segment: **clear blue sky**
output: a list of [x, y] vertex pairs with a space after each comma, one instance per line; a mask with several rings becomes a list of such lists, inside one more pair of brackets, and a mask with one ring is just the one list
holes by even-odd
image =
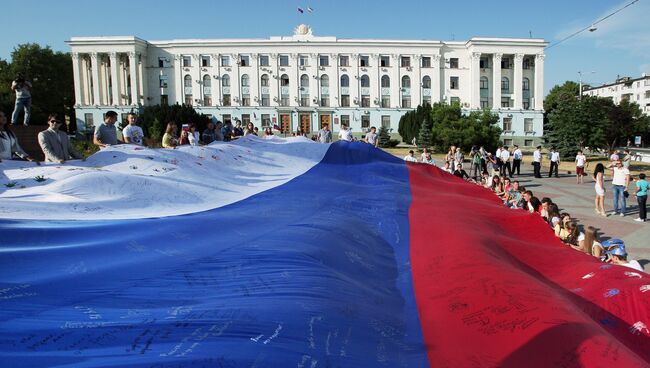
[[[311, 25], [316, 35], [350, 38], [372, 38], [465, 40], [473, 36], [528, 37], [543, 38], [550, 42], [555, 42], [576, 30], [586, 26], [630, 1], [581, 0], [515, 1], [480, 1], [402, 0], [398, 1], [312, 0], [221, 1], [217, 0], [169, 1], [133, 0], [87, 1], [22, 0], [2, 3], [3, 30], [0, 34], [0, 58], [8, 59], [16, 44], [31, 42], [48, 45], [56, 50], [70, 51], [64, 41], [74, 36], [134, 35], [147, 40], [182, 38], [266, 38], [270, 36], [289, 35], [297, 24], [304, 23]], [[547, 51], [546, 64], [546, 90], [566, 80], [578, 80], [578, 71], [583, 71], [587, 82], [600, 83], [614, 80], [617, 75], [637, 77], [643, 72], [650, 72], [650, 0], [640, 1], [601, 24], [595, 32], [586, 32]], [[313, 13], [299, 14], [297, 7], [314, 9]]]

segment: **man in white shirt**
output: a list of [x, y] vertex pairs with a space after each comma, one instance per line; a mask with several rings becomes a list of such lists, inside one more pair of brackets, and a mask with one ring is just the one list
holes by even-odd
[[549, 178], [552, 177], [552, 176], [554, 172], [555, 177], [558, 178], [558, 174], [560, 159], [560, 154], [553, 148], [551, 148], [550, 157], [550, 165]]
[[624, 247], [618, 246], [606, 252], [606, 254], [610, 256], [612, 265], [613, 264], [619, 265], [631, 268], [638, 271], [644, 272], [643, 268], [638, 261], [634, 260], [627, 260], [627, 254]]
[[513, 158], [512, 171], [512, 175], [514, 176], [516, 171], [516, 175], [520, 175], [520, 169], [522, 157], [523, 156], [522, 152], [517, 145], [514, 146]]
[[404, 157], [404, 160], [408, 162], [418, 162], [417, 158], [416, 158], [413, 150], [410, 150], [408, 155]]
[[504, 146], [499, 157], [501, 161], [501, 177], [506, 177], [506, 171], [509, 178], [512, 174], [510, 162], [510, 152], [507, 146]]
[[348, 129], [346, 125], [342, 124], [341, 123], [341, 128], [338, 134], [338, 136], [339, 140], [348, 141], [352, 141], [352, 135], [350, 129]]
[[630, 173], [628, 169], [623, 167], [622, 161], [618, 160], [613, 167], [613, 176], [612, 180], [613, 194], [613, 200], [614, 214], [618, 214], [622, 217], [625, 216], [626, 206], [626, 200], [625, 193], [628, 187], [630, 179]]
[[365, 138], [365, 142], [374, 146], [374, 147], [378, 147], [378, 136], [376, 132], [376, 126], [375, 128], [374, 126], [370, 128], [370, 132], [366, 134]]
[[541, 146], [537, 146], [536, 149], [533, 154], [534, 178], [542, 178], [541, 173], [541, 160], [542, 162]]
[[122, 132], [125, 143], [130, 144], [134, 144], [142, 146], [143, 144], [143, 140], [144, 136], [142, 128], [136, 125], [137, 120], [137, 116], [132, 112], [127, 115], [127, 120], [129, 124], [124, 128]]
[[576, 179], [578, 184], [582, 184], [583, 182], [583, 178], [585, 174], [585, 171], [584, 171], [587, 160], [586, 156], [584, 155], [582, 151], [578, 151], [575, 161], [576, 163]]

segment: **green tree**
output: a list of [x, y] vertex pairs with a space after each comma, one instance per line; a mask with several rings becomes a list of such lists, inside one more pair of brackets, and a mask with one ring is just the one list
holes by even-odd
[[501, 130], [496, 124], [499, 120], [499, 116], [487, 110], [471, 112], [467, 115], [463, 115], [459, 104], [435, 103], [431, 111], [432, 121], [432, 145], [437, 152], [445, 152], [450, 146], [454, 145], [462, 149], [467, 152], [475, 145], [483, 145], [487, 150], [495, 150], [500, 141]]
[[183, 124], [195, 123], [198, 131], [203, 131], [211, 119], [208, 115], [199, 114], [191, 105], [182, 105], [176, 104], [171, 106], [165, 105], [161, 105], [147, 106], [143, 109], [141, 126], [147, 138], [157, 141], [161, 140], [168, 122], [175, 122], [179, 127]]
[[643, 135], [647, 134], [650, 128], [650, 117], [643, 114], [638, 104], [627, 99], [623, 99], [618, 105], [611, 105], [606, 113], [609, 123], [604, 132], [604, 138], [610, 151], [619, 146], [626, 145], [628, 140], [633, 140], [634, 135]]
[[404, 142], [410, 143], [419, 136], [421, 124], [425, 119], [430, 120], [431, 118], [431, 106], [427, 104], [423, 105], [420, 105], [414, 110], [408, 112], [401, 117], [399, 123], [398, 132]]
[[21, 73], [33, 84], [32, 95], [32, 113], [31, 124], [46, 124], [47, 115], [51, 113], [57, 113], [63, 116], [70, 116], [70, 121], [74, 123], [74, 88], [71, 56], [67, 53], [55, 52], [48, 46], [42, 47], [36, 43], [18, 45], [11, 54], [11, 64], [0, 59], [0, 108], [8, 114], [13, 111], [15, 97], [10, 87], [17, 74]]
[[419, 134], [417, 140], [417, 145], [420, 150], [422, 150], [425, 148], [429, 149], [431, 147], [432, 139], [432, 132], [433, 124], [431, 118], [424, 118], [420, 125], [420, 129]]
[[378, 137], [379, 141], [378, 143], [379, 147], [384, 148], [392, 147], [391, 139], [390, 134], [388, 130], [385, 126], [381, 126], [378, 133]]

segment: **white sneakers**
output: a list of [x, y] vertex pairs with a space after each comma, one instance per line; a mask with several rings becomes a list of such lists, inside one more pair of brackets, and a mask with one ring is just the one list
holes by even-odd
[[637, 218], [633, 221], [641, 222], [645, 222], [645, 220], [640, 218]]

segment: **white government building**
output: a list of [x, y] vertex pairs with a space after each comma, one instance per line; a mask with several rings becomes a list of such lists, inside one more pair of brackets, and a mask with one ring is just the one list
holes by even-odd
[[307, 25], [299, 25], [292, 36], [272, 37], [268, 39], [195, 39], [160, 41], [147, 41], [134, 37], [74, 37], [69, 40], [73, 61], [77, 124], [79, 131], [90, 130], [93, 125], [100, 124], [106, 111], [113, 110], [123, 114], [150, 105], [183, 103], [193, 105], [196, 110], [221, 121], [239, 119], [243, 122], [251, 121], [257, 126], [277, 125], [285, 132], [295, 131], [299, 127], [308, 132], [318, 131], [322, 123], [329, 123], [335, 133], [343, 123], [349, 126], [358, 137], [371, 126], [387, 126], [396, 134], [400, 117], [420, 104], [440, 102], [459, 102], [465, 111], [489, 108], [499, 115], [503, 142], [509, 145], [533, 146], [541, 141], [543, 120], [544, 66], [544, 48], [547, 44], [543, 39], [473, 38], [467, 41], [344, 39], [315, 36]]
[[587, 86], [582, 89], [582, 94], [585, 95], [612, 98], [613, 102], [617, 104], [624, 100], [626, 100], [637, 103], [646, 115], [650, 114], [650, 76], [644, 73], [638, 78], [632, 78], [628, 77], [618, 78], [612, 83], [606, 83], [600, 86]]

